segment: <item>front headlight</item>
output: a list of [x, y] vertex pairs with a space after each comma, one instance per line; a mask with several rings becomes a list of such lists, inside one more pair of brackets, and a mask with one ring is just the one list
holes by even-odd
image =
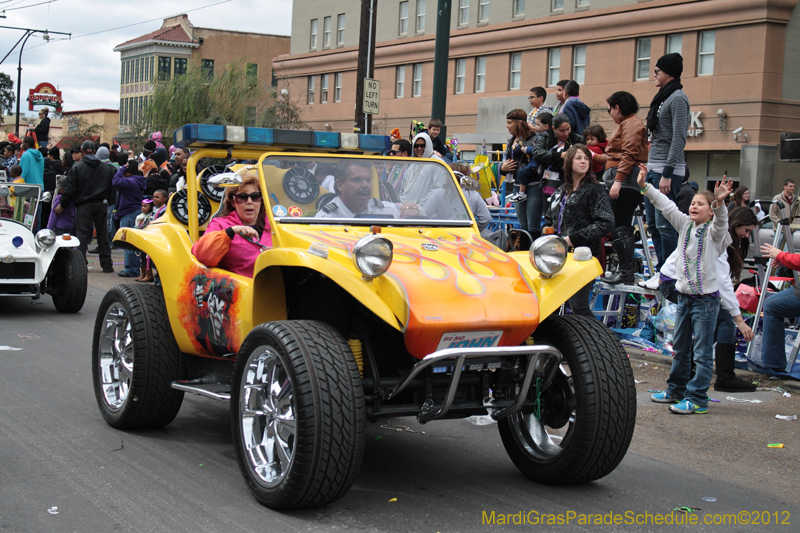
[[568, 248], [565, 241], [560, 237], [556, 235], [548, 235], [537, 238], [532, 245], [529, 252], [529, 258], [533, 266], [545, 277], [551, 277], [560, 271], [563, 267], [566, 261]]
[[47, 229], [42, 229], [36, 234], [35, 239], [37, 244], [40, 248], [45, 249], [50, 247], [54, 245], [56, 241], [56, 237], [55, 233], [51, 230]]
[[362, 238], [356, 243], [353, 249], [353, 258], [356, 268], [361, 272], [365, 279], [370, 280], [381, 275], [386, 272], [392, 263], [393, 253], [393, 244], [387, 239], [377, 235], [371, 235]]

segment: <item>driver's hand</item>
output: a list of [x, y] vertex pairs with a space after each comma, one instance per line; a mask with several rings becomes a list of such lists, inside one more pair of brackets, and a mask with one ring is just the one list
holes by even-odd
[[60, 215], [63, 213], [64, 209], [61, 205], [59, 205], [52, 211], [54, 211], [56, 215]]
[[249, 226], [233, 226], [234, 233], [246, 238], [255, 239], [253, 240], [258, 240], [258, 234], [256, 230]]

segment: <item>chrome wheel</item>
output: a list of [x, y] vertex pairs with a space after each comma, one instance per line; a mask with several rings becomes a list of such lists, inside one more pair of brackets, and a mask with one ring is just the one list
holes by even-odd
[[576, 418], [575, 386], [569, 366], [562, 360], [553, 382], [541, 395], [538, 413], [535, 408], [534, 413], [520, 412], [509, 417], [515, 440], [519, 443], [520, 447], [536, 461], [547, 461], [559, 456], [563, 452], [575, 426]]
[[114, 303], [108, 309], [103, 319], [104, 324], [100, 333], [99, 344], [99, 366], [103, 395], [106, 403], [111, 410], [119, 410], [126, 401], [131, 385], [133, 376], [134, 354], [131, 324], [124, 307], [119, 303]]
[[293, 402], [293, 388], [287, 372], [281, 359], [270, 347], [260, 346], [251, 353], [241, 385], [240, 399], [241, 429], [245, 450], [254, 472], [262, 482], [268, 486], [275, 486], [285, 477], [293, 462], [297, 427]]

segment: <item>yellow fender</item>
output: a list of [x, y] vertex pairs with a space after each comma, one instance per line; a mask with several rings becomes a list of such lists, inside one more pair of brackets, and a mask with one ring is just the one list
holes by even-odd
[[551, 278], [544, 278], [531, 264], [527, 252], [512, 252], [508, 254], [519, 263], [521, 268], [530, 281], [531, 286], [539, 302], [539, 317], [540, 323], [560, 308], [561, 304], [565, 302], [581, 288], [604, 273], [596, 257], [589, 261], [575, 261], [573, 254], [569, 254], [566, 263], [560, 272]]
[[277, 266], [294, 266], [308, 268], [325, 275], [341, 287], [381, 319], [395, 329], [402, 331], [400, 323], [382, 298], [378, 296], [374, 282], [364, 280], [353, 274], [353, 270], [348, 270], [336, 262], [313, 255], [303, 250], [288, 248], [266, 250], [257, 258], [255, 266], [255, 277], [259, 279], [261, 271]]

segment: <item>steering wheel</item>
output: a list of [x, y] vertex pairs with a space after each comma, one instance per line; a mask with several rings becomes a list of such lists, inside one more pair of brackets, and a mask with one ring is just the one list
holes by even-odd
[[[172, 213], [181, 224], [188, 225], [189, 220], [188, 197], [188, 193], [187, 189], [182, 189], [174, 194], [170, 201], [170, 209]], [[211, 203], [206, 196], [197, 191], [198, 225], [203, 226], [210, 218], [212, 213]]]
[[291, 167], [284, 175], [282, 184], [284, 192], [293, 201], [300, 204], [309, 204], [318, 198], [320, 191], [320, 186], [315, 176], [307, 169], [299, 167]]

